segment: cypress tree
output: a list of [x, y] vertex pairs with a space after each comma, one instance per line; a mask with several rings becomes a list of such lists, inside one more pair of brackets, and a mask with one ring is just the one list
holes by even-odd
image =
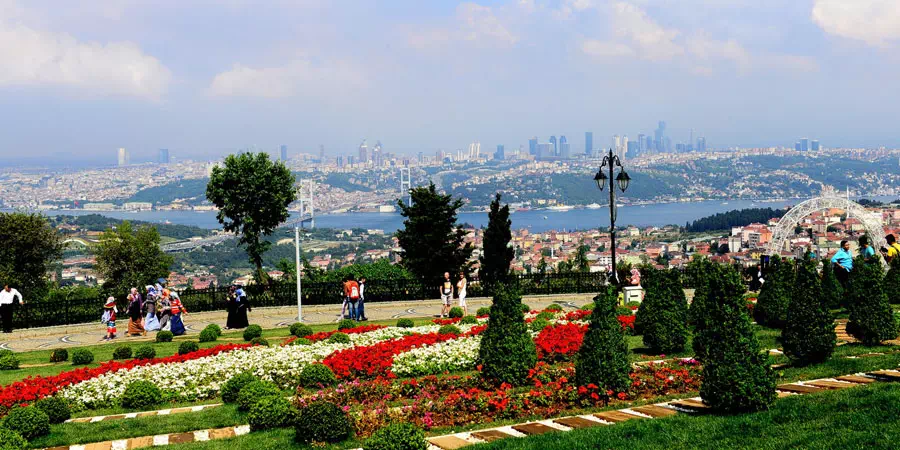
[[689, 332], [687, 327], [688, 315], [687, 303], [678, 272], [673, 270], [653, 271], [646, 289], [645, 297], [637, 313], [635, 324], [643, 336], [643, 344], [658, 353], [668, 353], [684, 351]]
[[537, 363], [536, 348], [524, 320], [521, 308], [521, 297], [516, 291], [503, 284], [496, 285], [487, 328], [483, 335], [480, 347], [478, 361], [482, 366], [482, 375], [486, 380], [498, 384], [505, 382], [515, 385], [519, 385], [525, 382], [529, 372]]
[[872, 263], [865, 263], [863, 259], [858, 257], [854, 261], [854, 265], [850, 275], [848, 298], [850, 314], [847, 330], [849, 334], [868, 346], [877, 345], [884, 341], [898, 338], [898, 326], [884, 288], [884, 271], [880, 262]]
[[887, 294], [889, 303], [894, 304], [900, 304], [900, 257], [895, 257], [891, 262], [890, 267], [884, 279], [884, 284]]
[[759, 294], [756, 307], [754, 309], [754, 317], [759, 324], [769, 327], [781, 328], [786, 324], [788, 306], [790, 302], [790, 295], [794, 280], [794, 266], [793, 261], [776, 257], [773, 260], [773, 266], [765, 280]]
[[500, 206], [501, 196], [499, 192], [491, 203], [488, 215], [489, 219], [488, 225], [483, 237], [483, 252], [480, 258], [479, 278], [487, 286], [491, 286], [495, 283], [507, 281], [511, 263], [514, 257], [514, 249], [509, 246], [511, 239], [511, 225], [509, 205]]
[[826, 259], [823, 264], [821, 283], [822, 294], [824, 301], [828, 308], [833, 309], [840, 308], [844, 303], [844, 290], [840, 283], [835, 275], [833, 267], [830, 261]]
[[817, 261], [806, 258], [798, 264], [797, 275], [787, 316], [787, 322], [782, 334], [782, 341], [786, 355], [796, 364], [801, 365], [821, 362], [827, 360], [833, 352], [836, 344], [836, 337], [834, 320], [822, 294], [822, 288], [816, 268]]
[[628, 357], [628, 348], [624, 332], [616, 316], [615, 310], [617, 301], [617, 293], [613, 287], [607, 287], [606, 291], [601, 293], [594, 298], [595, 306], [591, 316], [591, 320], [582, 345], [576, 357], [575, 366], [576, 381], [581, 387], [592, 383], [600, 387], [604, 391], [624, 392], [630, 387], [630, 365]]
[[688, 267], [693, 266], [694, 274], [695, 292], [690, 306], [689, 317], [694, 326], [694, 337], [692, 345], [696, 358], [701, 361], [705, 360], [708, 343], [706, 331], [711, 327], [711, 321], [709, 313], [711, 298], [717, 298], [720, 294], [711, 290], [719, 285], [711, 285], [710, 280], [715, 274], [718, 265], [712, 263], [705, 258], [700, 257], [691, 262]]
[[761, 352], [749, 316], [746, 312], [746, 302], [743, 297], [743, 285], [740, 275], [732, 267], [718, 266], [711, 281], [709, 309], [710, 327], [704, 332], [708, 340], [716, 343], [706, 347], [707, 355], [704, 361], [700, 393], [704, 403], [719, 411], [731, 413], [766, 409], [776, 398], [774, 374], [768, 364], [768, 356]]

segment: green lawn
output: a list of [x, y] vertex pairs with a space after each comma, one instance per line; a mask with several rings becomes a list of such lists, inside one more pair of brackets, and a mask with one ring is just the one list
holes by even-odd
[[897, 448], [900, 438], [900, 384], [880, 384], [876, 385], [781, 399], [768, 411], [752, 414], [729, 416], [696, 416], [680, 415], [663, 419], [631, 421], [610, 426], [518, 439], [508, 439], [472, 447], [478, 450], [569, 450], [609, 448], [646, 449], [786, 449], [791, 448], [814, 449]]

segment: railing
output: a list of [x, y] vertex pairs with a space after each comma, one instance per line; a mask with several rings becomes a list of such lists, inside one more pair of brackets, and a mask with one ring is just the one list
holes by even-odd
[[[99, 322], [105, 300], [91, 297], [54, 301], [28, 302], [15, 308], [14, 323], [15, 328], [25, 328], [97, 322], [99, 331], [101, 327]], [[518, 288], [521, 295], [543, 295], [599, 292], [606, 283], [606, 275], [601, 273], [555, 273], [518, 275], [511, 280]], [[440, 298], [437, 283], [424, 283], [418, 280], [368, 280], [365, 286], [365, 299], [366, 303], [393, 301], [428, 300]], [[296, 286], [291, 283], [275, 283], [271, 286], [261, 285], [251, 285], [244, 288], [252, 307], [284, 306], [297, 305]], [[178, 292], [183, 304], [188, 312], [216, 311], [225, 309], [229, 286], [196, 290], [190, 289]], [[339, 305], [342, 301], [342, 282], [303, 282], [302, 286], [303, 305]], [[467, 290], [469, 297], [487, 296], [491, 294], [478, 280], [470, 280]], [[126, 302], [119, 299], [118, 307], [120, 320], [127, 321]]]

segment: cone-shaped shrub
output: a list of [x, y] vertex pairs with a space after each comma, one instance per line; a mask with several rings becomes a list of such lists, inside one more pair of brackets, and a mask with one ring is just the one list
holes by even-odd
[[836, 344], [836, 337], [834, 320], [824, 299], [821, 283], [817, 271], [817, 260], [805, 259], [797, 264], [797, 275], [787, 316], [787, 322], [782, 334], [782, 341], [785, 352], [794, 364], [803, 365], [821, 362], [827, 360], [833, 352]]
[[895, 257], [891, 262], [890, 267], [884, 279], [884, 286], [889, 287], [886, 289], [889, 303], [894, 304], [900, 304], [900, 257]]
[[[865, 263], [862, 258], [856, 258], [850, 276], [850, 281], [847, 296], [850, 315], [846, 331], [867, 346], [877, 345], [884, 341], [894, 339], [898, 336], [898, 327], [893, 312], [889, 303], [884, 284], [884, 270], [880, 261], [875, 263]], [[890, 286], [889, 289], [897, 289], [897, 286]]]
[[537, 362], [536, 348], [521, 313], [521, 296], [509, 286], [497, 283], [487, 329], [484, 331], [480, 347], [478, 361], [482, 366], [482, 375], [485, 379], [498, 384], [504, 382], [516, 385], [524, 383], [529, 372]]
[[768, 356], [760, 351], [751, 321], [746, 311], [746, 302], [743, 298], [743, 286], [740, 274], [731, 267], [720, 266], [715, 269], [715, 276], [710, 279], [711, 294], [709, 306], [710, 327], [704, 331], [709, 342], [715, 344], [707, 346], [707, 355], [703, 363], [702, 382], [700, 393], [704, 403], [719, 411], [730, 412], [756, 411], [766, 409], [776, 398], [775, 377], [768, 364]]
[[794, 283], [794, 262], [787, 259], [782, 259], [776, 256], [772, 261], [773, 266], [766, 277], [759, 294], [757, 304], [754, 310], [754, 316], [757, 322], [762, 325], [775, 328], [783, 328], [786, 322], [792, 287]]
[[833, 266], [829, 260], [824, 260], [823, 265], [821, 280], [822, 299], [828, 308], [833, 309], [840, 308], [844, 303], [844, 290], [840, 283], [835, 275]]
[[595, 299], [595, 307], [591, 315], [591, 320], [582, 345], [575, 359], [576, 379], [579, 386], [585, 386], [592, 383], [600, 387], [602, 392], [609, 390], [617, 393], [626, 391], [630, 385], [630, 364], [628, 358], [628, 348], [623, 329], [615, 314], [617, 295], [614, 288], [610, 287], [605, 292], [601, 292]]
[[692, 260], [686, 267], [686, 278], [694, 289], [694, 295], [689, 307], [689, 320], [691, 324], [697, 325], [704, 321], [706, 316], [705, 307], [705, 297], [708, 290], [708, 276], [710, 268], [713, 264], [703, 256], [695, 255]]
[[657, 353], [668, 353], [684, 351], [689, 331], [687, 326], [688, 316], [688, 309], [685, 295], [681, 284], [679, 272], [671, 270], [654, 270], [649, 278], [649, 283], [645, 286], [646, 292], [644, 300], [636, 315], [635, 324], [636, 332], [643, 334], [643, 344]]
[[699, 275], [694, 277], [695, 290], [689, 311], [689, 317], [694, 326], [694, 337], [692, 344], [696, 359], [703, 361], [707, 354], [706, 349], [709, 345], [706, 331], [712, 326], [709, 311], [711, 302], [722, 295], [721, 285], [717, 283], [711, 284], [710, 280], [720, 272], [720, 266], [701, 257], [689, 263], [695, 266], [694, 271]]

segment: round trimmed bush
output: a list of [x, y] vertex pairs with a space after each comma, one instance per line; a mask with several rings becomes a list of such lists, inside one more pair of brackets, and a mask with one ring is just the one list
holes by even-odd
[[199, 346], [197, 342], [191, 341], [184, 341], [179, 345], [178, 352], [179, 355], [185, 355], [199, 350]]
[[199, 342], [213, 342], [217, 340], [218, 334], [212, 329], [206, 328], [199, 333]]
[[595, 304], [594, 302], [590, 302], [580, 307], [580, 310], [589, 311], [593, 311]]
[[531, 307], [526, 304], [522, 303], [520, 307], [522, 313], [527, 313], [531, 311]]
[[[51, 424], [56, 424], [61, 423], [67, 420], [72, 416], [67, 402], [60, 397], [55, 396], [53, 397], [48, 397], [40, 400], [35, 403], [34, 406], [44, 412], [48, 417]], [[0, 450], [4, 447], [0, 446]]]
[[312, 343], [313, 342], [306, 338], [298, 338], [291, 342], [291, 345], [311, 345]]
[[57, 362], [62, 362], [67, 361], [69, 357], [67, 349], [54, 349], [51, 353], [50, 358], [50, 362], [56, 363]]
[[249, 372], [244, 372], [234, 376], [225, 382], [220, 392], [224, 403], [235, 403], [242, 388], [251, 383], [256, 381], [260, 381], [256, 376]]
[[297, 415], [297, 411], [286, 398], [279, 396], [271, 396], [261, 399], [251, 406], [248, 415], [248, 420], [251, 430], [255, 431], [269, 429], [291, 426], [295, 422]]
[[17, 433], [22, 437], [28, 440], [49, 434], [50, 430], [50, 423], [49, 418], [46, 413], [33, 406], [19, 407], [12, 409], [3, 421], [4, 427]]
[[351, 319], [342, 319], [338, 324], [337, 330], [351, 329], [354, 328], [358, 326], [357, 322]]
[[72, 354], [72, 365], [84, 365], [92, 363], [94, 360], [94, 356], [92, 352], [86, 349], [75, 349]]
[[562, 311], [564, 309], [558, 304], [553, 303], [549, 305], [544, 309], [545, 311], [558, 312]]
[[257, 338], [253, 338], [250, 342], [251, 345], [258, 346], [263, 346], [267, 347], [270, 345], [269, 343], [265, 338], [261, 337], [255, 337]]
[[459, 318], [463, 317], [464, 313], [464, 311], [461, 307], [455, 306], [450, 309], [449, 313], [449, 317], [452, 318]]
[[363, 450], [425, 450], [427, 446], [424, 432], [420, 429], [413, 425], [408, 423], [396, 423], [380, 429], [373, 434], [363, 445]]
[[352, 422], [345, 412], [338, 406], [332, 403], [324, 401], [317, 401], [309, 404], [300, 410], [295, 427], [296, 433], [295, 439], [302, 443], [320, 442], [327, 443], [335, 443], [343, 441], [351, 436], [353, 428]]
[[207, 325], [204, 329], [205, 330], [211, 330], [215, 333], [216, 337], [220, 337], [222, 335], [222, 331], [221, 327], [217, 324], [212, 323]]
[[544, 311], [537, 314], [536, 319], [544, 319], [549, 321], [550, 320], [555, 318], [555, 313], [548, 311]]
[[402, 319], [398, 319], [396, 326], [400, 328], [410, 328], [414, 327], [414, 323], [412, 319], [406, 318], [400, 318]]
[[121, 406], [125, 408], [141, 410], [145, 410], [149, 408], [157, 405], [162, 402], [162, 391], [154, 384], [148, 381], [142, 380], [134, 381], [127, 385], [121, 399]]
[[307, 365], [300, 374], [299, 381], [300, 385], [307, 388], [331, 387], [337, 383], [337, 379], [334, 373], [327, 365], [319, 363]]
[[488, 307], [481, 307], [477, 309], [476, 314], [478, 316], [485, 316], [490, 315], [490, 308]]
[[457, 326], [453, 325], [445, 325], [440, 327], [438, 331], [439, 334], [457, 334], [455, 335], [461, 334], [461, 331]]
[[29, 446], [27, 440], [18, 433], [14, 431], [4, 428], [0, 428], [0, 449], [5, 450], [16, 450], [25, 449]]
[[478, 322], [477, 318], [475, 316], [469, 315], [462, 317], [462, 318], [459, 323], [462, 324], [466, 324], [470, 325], [477, 324]]
[[123, 345], [116, 348], [113, 353], [113, 359], [118, 360], [128, 359], [132, 357], [132, 351], [131, 346]]
[[261, 326], [255, 324], [251, 324], [245, 329], [243, 333], [243, 339], [248, 342], [255, 338], [263, 336], [262, 335], [263, 330], [262, 330]]
[[252, 381], [241, 388], [237, 398], [238, 409], [244, 411], [249, 411], [252, 406], [258, 401], [263, 398], [271, 396], [281, 396], [279, 388], [273, 383], [265, 381]]
[[0, 358], [0, 370], [15, 370], [19, 368], [20, 363], [17, 355], [12, 352], [4, 353]]
[[308, 325], [298, 322], [291, 325], [290, 329], [290, 333], [295, 336], [299, 338], [304, 338], [312, 334], [313, 334], [313, 329]]
[[135, 359], [154, 359], [156, 356], [156, 351], [152, 346], [148, 345], [142, 345], [137, 348], [134, 353]]
[[328, 342], [330, 343], [349, 344], [351, 341], [349, 335], [342, 333], [338, 332], [333, 334], [328, 338]]
[[633, 311], [629, 308], [625, 306], [619, 306], [615, 308], [615, 314], [618, 316], [628, 316], [633, 315]]
[[156, 338], [156, 342], [160, 343], [171, 342], [172, 342], [174, 336], [172, 332], [167, 330], [162, 330], [157, 333]]
[[542, 318], [538, 318], [530, 323], [530, 327], [533, 332], [541, 332], [545, 328], [550, 325], [550, 322]]

